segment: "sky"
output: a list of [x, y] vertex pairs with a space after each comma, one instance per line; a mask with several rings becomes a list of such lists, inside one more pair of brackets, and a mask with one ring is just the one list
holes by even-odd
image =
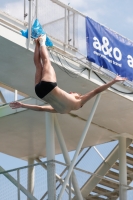
[[118, 0], [113, 1], [101, 0], [62, 0], [63, 3], [68, 4], [72, 7], [79, 11], [85, 15], [90, 17], [101, 24], [102, 24], [117, 32], [123, 36], [133, 41], [133, 10], [132, 12], [133, 1], [131, 0], [122, 0], [124, 1]]
[[[62, 0], [62, 2], [72, 7], [85, 15], [90, 17], [101, 24], [102, 24], [117, 32], [121, 35], [133, 41], [133, 1], [131, 0], [122, 0], [124, 1], [118, 0], [113, 1], [101, 0]], [[23, 20], [23, 0], [5, 0], [0, 2], [0, 9], [5, 12], [18, 18], [19, 19]], [[12, 157], [2, 154], [0, 154], [0, 161], [2, 158], [3, 162], [3, 166], [7, 169], [12, 168], [19, 167], [26, 164], [27, 163], [18, 159], [17, 159], [12, 162]], [[26, 4], [28, 5], [28, 0]]]

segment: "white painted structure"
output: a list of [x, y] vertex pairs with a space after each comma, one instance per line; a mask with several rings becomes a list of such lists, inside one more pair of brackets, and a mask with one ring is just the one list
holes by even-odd
[[[47, 157], [47, 160], [54, 160], [55, 155], [62, 152], [64, 156], [66, 164], [69, 165], [68, 173], [62, 187], [58, 200], [61, 200], [64, 191], [69, 182], [69, 177], [72, 177], [72, 181], [76, 198], [76, 199], [81, 200], [85, 197], [78, 185], [73, 169], [77, 157], [81, 148], [92, 146], [108, 142], [124, 133], [125, 138], [119, 137], [120, 147], [119, 155], [120, 159], [120, 200], [126, 200], [126, 188], [122, 185], [127, 185], [126, 178], [126, 156], [125, 158], [126, 147], [125, 143], [127, 138], [133, 139], [133, 129], [132, 124], [133, 114], [132, 110], [133, 100], [133, 94], [127, 94], [132, 92], [133, 89], [124, 85], [119, 83], [114, 86], [118, 90], [109, 89], [101, 95], [100, 102], [99, 100], [99, 95], [97, 96], [93, 107], [94, 99], [90, 100], [83, 108], [77, 111], [73, 111], [69, 114], [63, 115], [59, 114], [55, 115], [46, 113], [44, 118], [44, 113], [22, 109], [16, 110], [11, 110], [8, 105], [0, 108], [0, 116], [1, 130], [0, 134], [1, 138], [0, 143], [0, 151], [13, 156], [31, 161], [31, 160], [41, 157]], [[34, 78], [35, 68], [33, 62], [33, 57], [34, 45], [30, 38], [28, 40], [20, 35], [19, 30], [24, 28], [23, 23], [20, 22], [8, 16], [4, 13], [0, 12], [1, 19], [0, 24], [0, 52], [0, 81], [4, 84], [21, 92], [31, 97], [23, 102], [40, 105], [46, 103], [39, 100], [36, 96], [34, 90]], [[73, 60], [72, 50], [64, 51], [64, 45], [62, 45], [62, 54], [64, 56], [71, 57], [68, 62], [78, 68], [82, 67], [86, 67], [86, 70], [77, 78], [73, 78], [61, 70], [62, 66], [58, 59], [58, 52], [61, 52], [61, 48], [57, 46], [50, 50], [51, 54], [55, 57], [54, 61], [51, 55], [51, 61], [57, 75], [58, 85], [67, 92], [72, 91], [76, 91], [82, 94], [87, 92], [103, 84], [94, 71], [91, 64], [87, 63], [83, 66], [79, 63]], [[48, 176], [48, 194], [49, 200], [56, 200], [55, 187], [55, 164], [50, 162], [47, 166]], [[34, 182], [34, 175], [30, 169], [29, 174], [30, 183], [27, 195], [30, 198], [29, 191], [33, 196]], [[98, 75], [105, 81], [109, 81], [109, 77], [103, 72], [99, 71]], [[71, 163], [67, 152], [72, 150], [77, 150]], [[15, 100], [17, 100], [17, 92], [15, 92]], [[29, 10], [31, 7], [31, 1], [29, 1]], [[70, 71], [74, 71], [68, 65]], [[53, 135], [55, 130], [57, 136]], [[41, 148], [46, 146], [46, 150]], [[73, 190], [70, 186], [70, 191], [74, 191]], [[124, 92], [122, 93], [118, 92], [117, 90]], [[31, 20], [29, 17], [29, 25]], [[8, 144], [5, 148], [5, 143]], [[51, 175], [53, 178], [49, 178]]]

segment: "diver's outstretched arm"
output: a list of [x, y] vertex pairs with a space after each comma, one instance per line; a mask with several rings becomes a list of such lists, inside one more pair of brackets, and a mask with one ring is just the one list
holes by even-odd
[[81, 104], [82, 106], [89, 100], [99, 93], [103, 92], [104, 91], [112, 85], [116, 83], [117, 82], [123, 81], [127, 80], [127, 78], [119, 77], [121, 76], [116, 76], [116, 78], [108, 83], [103, 85], [88, 93], [86, 93], [86, 94], [81, 96]]
[[43, 111], [53, 113], [57, 113], [57, 112], [53, 107], [49, 105], [45, 106], [41, 106], [35, 105], [26, 104], [19, 102], [15, 101], [17, 102], [13, 102], [8, 105], [13, 109], [21, 108], [25, 108], [30, 109], [36, 111]]

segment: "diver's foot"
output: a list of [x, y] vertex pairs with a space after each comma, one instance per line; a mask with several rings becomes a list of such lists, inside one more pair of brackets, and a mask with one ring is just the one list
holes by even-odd
[[46, 34], [44, 35], [39, 37], [38, 40], [40, 44], [40, 46], [45, 46], [46, 38]]

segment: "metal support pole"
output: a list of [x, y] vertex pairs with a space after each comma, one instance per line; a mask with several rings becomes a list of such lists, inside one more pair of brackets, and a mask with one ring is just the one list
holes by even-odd
[[119, 191], [120, 200], [127, 200], [127, 188], [126, 188], [122, 185], [127, 185], [127, 173], [126, 158], [126, 138], [122, 137], [120, 137], [119, 140], [119, 180], [120, 184]]
[[38, 18], [38, 0], [36, 0], [36, 18]]
[[97, 107], [98, 103], [100, 99], [101, 94], [100, 92], [97, 96], [91, 111], [90, 115], [88, 119], [82, 135], [78, 144], [74, 157], [69, 168], [67, 175], [65, 179], [65, 181], [60, 192], [58, 200], [61, 200], [63, 194], [67, 183], [72, 171], [76, 161], [78, 155], [83, 143], [86, 136], [91, 122]]
[[69, 200], [71, 200], [71, 189], [72, 177], [70, 175], [69, 182]]
[[30, 43], [31, 33], [31, 29], [32, 15], [32, 0], [29, 0], [29, 13], [28, 26], [28, 35], [27, 48], [28, 50], [30, 47]]
[[26, 11], [26, 0], [24, 0], [24, 19], [25, 21]]
[[[29, 192], [33, 195], [34, 195], [34, 181], [35, 167], [33, 166], [32, 167], [28, 167], [28, 182], [27, 187]], [[28, 165], [33, 165], [34, 164], [34, 159], [33, 158], [29, 158], [28, 161]], [[29, 200], [29, 199], [30, 198], [26, 199]]]
[[75, 22], [76, 24], [75, 19], [75, 13], [73, 11], [73, 47], [75, 47], [75, 32], [76, 34], [75, 27]]
[[[54, 114], [45, 112], [45, 119], [46, 135], [46, 151], [47, 159], [48, 161], [53, 160], [55, 160], [55, 150], [54, 133]], [[51, 200], [56, 200], [56, 189], [55, 172], [55, 163], [53, 162], [48, 162], [47, 167], [47, 180], [48, 188], [47, 186], [48, 190], [48, 199]]]
[[65, 42], [64, 46], [64, 50], [65, 52], [67, 41], [67, 8], [65, 8], [65, 15], [64, 28], [64, 44]]
[[18, 200], [20, 200], [20, 177], [19, 168], [17, 171], [17, 176], [18, 188]]
[[70, 36], [70, 11], [68, 9], [68, 39], [67, 44], [70, 44], [71, 39]]
[[16, 102], [18, 99], [18, 92], [19, 91], [15, 90], [14, 99]]
[[[55, 121], [54, 119], [55, 125], [55, 129], [56, 133], [60, 146], [61, 149], [64, 157], [64, 159], [66, 163], [66, 164], [70, 165], [71, 163], [71, 162], [68, 152], [64, 139], [62, 135], [61, 131], [56, 115], [54, 117]], [[80, 189], [79, 188], [75, 173], [73, 171], [72, 173], [72, 182], [75, 192], [76, 198], [77, 200], [81, 200], [83, 199], [81, 193]]]
[[[55, 176], [57, 181], [58, 180], [62, 185], [64, 181], [61, 177], [62, 176], [59, 176], [56, 172]], [[46, 170], [47, 170], [47, 166], [38, 158], [34, 159], [39, 163], [43, 163], [40, 165]], [[71, 186], [71, 190], [73, 194], [75, 194], [74, 190]], [[66, 187], [69, 189], [69, 186], [68, 183]]]
[[102, 159], [104, 162], [105, 159], [95, 146], [93, 146], [93, 147], [98, 154]]

